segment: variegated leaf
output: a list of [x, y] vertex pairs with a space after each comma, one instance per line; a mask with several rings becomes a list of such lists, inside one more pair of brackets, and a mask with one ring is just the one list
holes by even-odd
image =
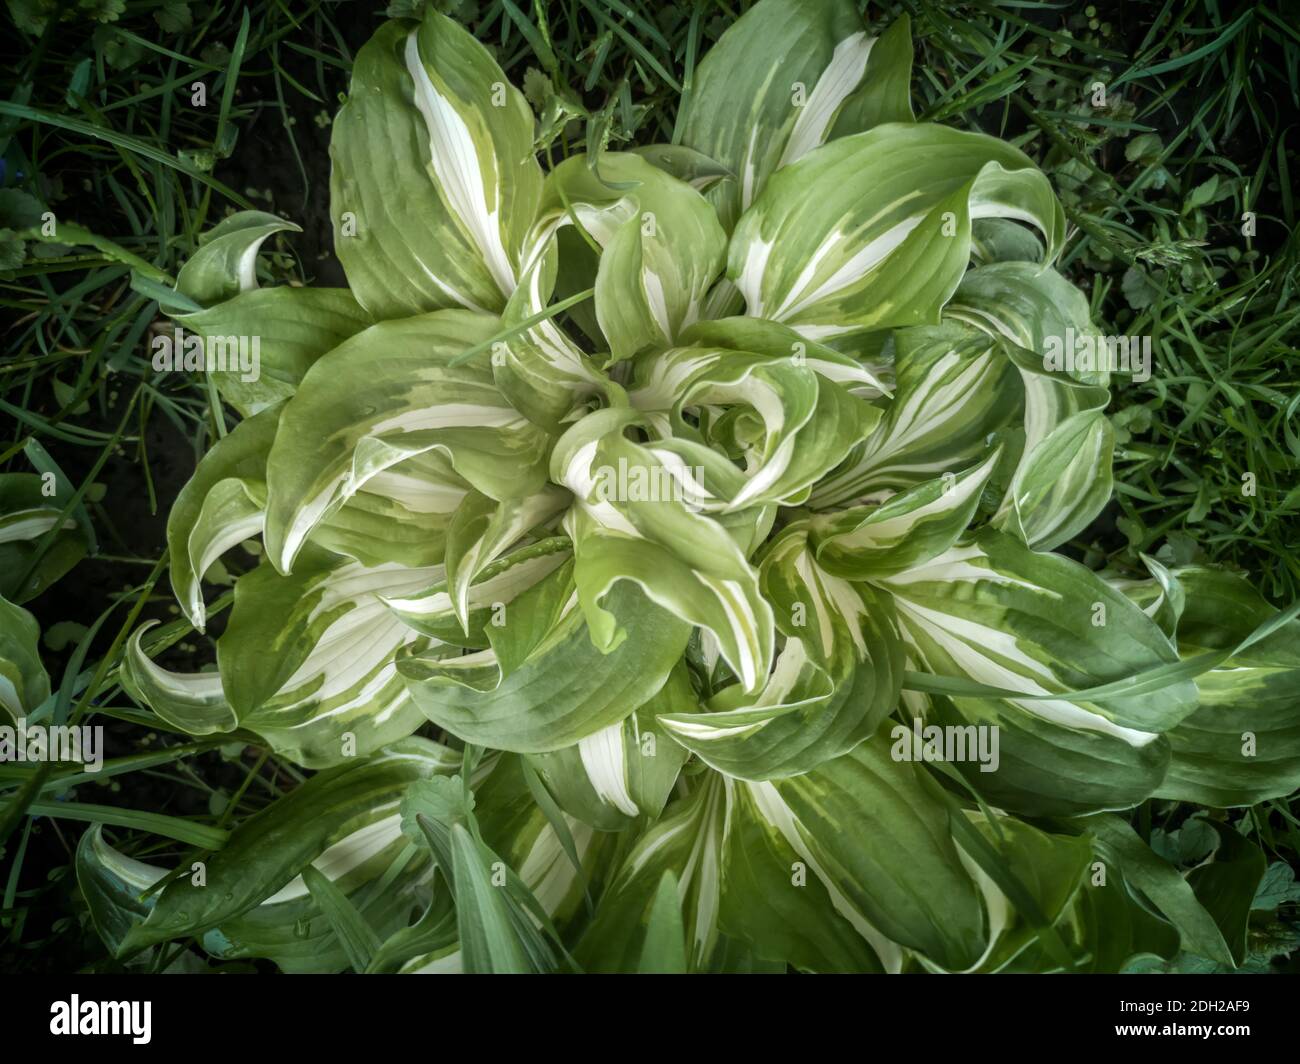
[[[1042, 362], [1074, 341], [1097, 336], [1087, 299], [1081, 291], [1055, 270], [1030, 262], [1002, 262], [969, 270], [943, 312], [945, 318], [963, 322], [992, 336], [1004, 339], [1037, 357]], [[1105, 385], [1104, 376], [1098, 380], [1066, 373], [1083, 383]]]
[[0, 708], [14, 721], [21, 719], [45, 702], [50, 694], [49, 677], [40, 659], [39, 648], [40, 631], [35, 618], [26, 610], [0, 596]]
[[734, 511], [761, 504], [796, 505], [806, 500], [809, 489], [879, 423], [880, 411], [839, 384], [817, 373], [804, 359], [774, 359], [768, 355], [735, 350], [686, 347], [640, 357], [629, 401], [649, 416], [671, 413], [671, 434], [685, 438], [699, 438], [715, 450], [743, 458], [748, 482], [731, 499], [700, 503], [703, 510]]
[[1005, 534], [988, 529], [923, 565], [874, 582], [892, 594], [911, 659], [931, 674], [967, 679], [996, 689], [1023, 692], [1030, 698], [1009, 700], [1021, 711], [1062, 727], [1105, 735], [1137, 748], [1151, 743], [1195, 709], [1195, 691], [1185, 679], [1150, 692], [1097, 699], [1072, 700], [1069, 693], [1119, 680], [1178, 660], [1173, 644], [1137, 607], [1081, 565], [1059, 556], [1035, 553]]
[[606, 831], [623, 829], [638, 817], [656, 817], [662, 812], [688, 754], [685, 748], [669, 739], [668, 716], [695, 708], [696, 698], [685, 665], [678, 665], [660, 690], [627, 718], [586, 737], [573, 746], [550, 753], [531, 755], [529, 759], [561, 807], [584, 823]]
[[1114, 446], [1114, 434], [1107, 416], [1098, 409], [1075, 414], [1059, 424], [1026, 455], [1017, 468], [1002, 509], [992, 523], [1016, 535], [1034, 549], [1047, 550], [1062, 544], [1088, 527], [1110, 500], [1113, 490], [1111, 462]]
[[526, 779], [523, 758], [518, 755], [501, 755], [475, 790], [475, 815], [485, 842], [515, 871], [543, 909], [562, 931], [584, 918], [589, 884], [602, 880], [614, 855], [616, 839], [612, 834], [596, 830], [581, 819], [563, 814], [559, 829], [535, 799]]
[[441, 642], [473, 649], [486, 649], [490, 644], [486, 628], [504, 626], [509, 605], [520, 595], [571, 559], [572, 543], [565, 536], [553, 536], [520, 548], [484, 566], [470, 584], [463, 606], [463, 619], [446, 575], [415, 594], [385, 599], [386, 603], [408, 626]]
[[902, 572], [927, 562], [951, 548], [968, 527], [980, 501], [981, 494], [1000, 457], [996, 451], [985, 460], [958, 475], [948, 475], [902, 491], [877, 507], [860, 507], [817, 518], [813, 527], [817, 564], [836, 576], [864, 580]]
[[158, 666], [150, 657], [143, 644], [143, 636], [153, 625], [147, 623], [134, 632], [127, 644], [125, 657], [119, 675], [123, 687], [136, 701], [148, 706], [163, 720], [187, 734], [204, 735], [233, 732], [239, 723], [226, 695], [219, 671], [177, 673]]
[[970, 224], [977, 217], [1013, 217], [1038, 227], [1047, 240], [1049, 258], [1056, 258], [1064, 239], [1064, 214], [1046, 178], [1022, 152], [994, 138], [933, 125], [892, 123], [824, 145], [775, 175], [738, 224], [729, 250], [728, 275], [744, 295], [748, 315], [779, 320], [814, 339], [903, 326], [938, 323], [940, 309], [956, 290], [970, 258]]
[[[829, 881], [808, 868], [807, 848], [779, 806], [774, 809], [770, 787], [732, 786], [719, 923], [723, 931], [748, 942], [762, 955], [804, 972], [884, 973], [884, 961], [858, 928], [868, 930], [868, 926], [850, 907], [843, 894]], [[886, 959], [896, 966], [902, 963], [898, 948], [872, 928], [868, 932]]]
[[628, 636], [614, 648], [598, 649], [575, 595], [572, 564], [564, 564], [513, 600], [506, 610], [502, 626], [486, 625], [490, 648], [458, 656], [448, 647], [402, 655], [397, 666], [417, 706], [435, 723], [468, 742], [525, 754], [559, 750], [624, 719], [661, 688], [686, 644], [687, 626], [648, 600], [634, 584], [615, 587], [604, 604]]
[[727, 827], [727, 795], [722, 777], [710, 776], [700, 782], [689, 796], [674, 803], [657, 823], [641, 836], [610, 881], [596, 916], [574, 953], [585, 970], [596, 972], [634, 971], [645, 940], [656, 892], [665, 871], [674, 873], [685, 934], [689, 970], [707, 970], [721, 945], [718, 922], [721, 900], [724, 849]]
[[551, 485], [547, 485], [533, 495], [499, 502], [477, 492], [468, 493], [457, 508], [448, 527], [444, 566], [453, 609], [464, 630], [468, 635], [471, 586], [479, 575], [496, 559], [529, 532], [557, 518], [568, 506], [571, 497], [564, 490]]
[[[1078, 727], [1024, 710], [1022, 703], [992, 699], [935, 697], [917, 700], [927, 708], [913, 704], [913, 720], [924, 719], [925, 726], [959, 729], [950, 734], [967, 743], [968, 756], [954, 764], [984, 801], [1004, 810], [1027, 815], [1082, 816], [1108, 809], [1131, 808], [1150, 797], [1165, 776], [1170, 762], [1169, 741], [1161, 734], [1138, 746], [1127, 736]], [[982, 735], [973, 729], [983, 729], [989, 748], [987, 761], [969, 754]]]
[[[1300, 714], [1295, 710], [1300, 689], [1300, 623], [1292, 619], [1272, 635], [1241, 651], [1196, 678], [1199, 708], [1166, 734], [1172, 753], [1169, 770], [1156, 793], [1161, 797], [1219, 807], [1247, 806], [1288, 795], [1300, 784]], [[1183, 603], [1176, 620], [1179, 647], [1185, 657], [1237, 647], [1259, 627], [1276, 620], [1279, 614], [1239, 574], [1195, 565], [1174, 570], [1164, 576]], [[1157, 612], [1172, 589], [1153, 581], [1125, 591], [1151, 612]]]
[[883, 122], [909, 122], [912, 118], [909, 95], [912, 49], [908, 19], [903, 15], [878, 39], [867, 34], [855, 5], [845, 0], [762, 0], [731, 26], [699, 64], [677, 126], [681, 143], [720, 163], [731, 175], [709, 194], [728, 231], [755, 200], [775, 170], [796, 161], [832, 137], [859, 132]]
[[580, 225], [602, 249], [595, 280], [595, 311], [614, 361], [627, 359], [649, 344], [672, 344], [683, 329], [699, 318], [705, 294], [722, 270], [727, 239], [711, 207], [696, 190], [630, 152], [601, 155], [596, 172], [585, 157], [574, 157], [559, 165], [548, 177], [538, 225], [540, 234], [568, 222]]
[[[804, 865], [810, 878], [815, 876], [828, 891], [836, 911], [863, 937], [888, 971], [900, 970], [904, 947], [918, 951], [943, 968], [962, 970], [975, 964], [987, 946], [982, 897], [966, 871], [948, 828], [948, 813], [916, 765], [891, 760], [887, 742], [877, 739], [860, 744], [851, 752], [804, 775], [765, 783], [744, 784], [758, 818], [777, 832]], [[905, 863], [894, 860], [899, 852], [909, 855]]]
[[163, 717], [183, 725], [187, 722], [218, 721], [218, 710], [228, 709], [239, 726], [261, 735], [276, 751], [311, 768], [339, 763], [412, 733], [421, 718], [394, 666], [394, 656], [406, 644], [426, 648], [431, 641], [405, 625], [384, 601], [427, 587], [436, 571], [388, 564], [370, 568], [312, 547], [291, 576], [281, 576], [266, 561], [236, 581], [234, 611], [218, 643], [219, 687], [210, 673], [184, 678], [152, 664], [136, 642], [128, 665], [133, 687]]
[[516, 286], [525, 243], [538, 206], [543, 175], [533, 153], [533, 116], [524, 98], [509, 82], [483, 45], [452, 19], [429, 7], [417, 28], [398, 20], [383, 25], [357, 56], [348, 102], [335, 118], [331, 143], [331, 208], [336, 250], [358, 302], [377, 319], [407, 316], [450, 307], [499, 312]]
[[575, 543], [577, 594], [597, 645], [608, 651], [627, 638], [614, 615], [601, 604], [620, 582], [634, 582], [650, 600], [692, 624], [708, 629], [717, 639], [725, 659], [748, 691], [763, 685], [772, 662], [774, 633], [771, 610], [758, 589], [757, 575], [734, 538], [723, 526], [687, 503], [698, 495], [699, 478], [683, 465], [664, 461], [673, 456], [630, 441], [623, 432], [640, 419], [629, 409], [611, 408], [588, 416], [557, 442], [552, 461], [552, 478], [572, 490], [577, 503], [566, 518], [566, 528]]
[[[242, 823], [222, 849], [206, 857], [202, 883], [184, 865], [147, 907], [145, 919], [126, 930], [120, 923], [105, 926], [103, 905], [92, 909], [100, 928], [121, 956], [173, 938], [203, 935], [204, 946], [220, 958], [259, 956], [274, 958], [288, 971], [338, 971], [346, 966], [345, 956], [300, 875], [310, 865], [344, 892], [377, 929], [395, 930], [430, 886], [430, 864], [401, 832], [398, 805], [404, 788], [413, 781], [451, 772], [460, 762], [449, 750], [426, 740], [411, 737], [377, 752], [374, 756], [324, 771]], [[90, 877], [121, 892], [127, 887], [139, 892], [166, 873], [122, 857], [91, 832], [79, 860], [79, 874], [84, 886]]]
[[279, 407], [274, 407], [243, 421], [206, 453], [190, 479], [180, 491], [168, 517], [167, 532], [172, 587], [179, 605], [198, 630], [205, 630], [206, 609], [200, 583], [213, 562], [234, 545], [261, 535], [264, 523], [266, 461], [279, 421]]
[[681, 340], [686, 345], [703, 348], [713, 347], [764, 354], [774, 359], [787, 359], [796, 365], [805, 365], [823, 378], [845, 386], [851, 394], [864, 399], [872, 399], [889, 394], [891, 389], [869, 368], [856, 359], [830, 347], [807, 339], [794, 330], [780, 323], [758, 318], [740, 316], [701, 320], [684, 331]]
[[890, 600], [869, 587], [854, 585], [821, 569], [811, 553], [806, 529], [795, 523], [779, 534], [761, 560], [760, 578], [764, 596], [771, 604], [785, 643], [762, 690], [750, 693], [737, 684], [721, 688], [696, 712], [672, 712], [660, 718], [672, 736], [713, 768], [737, 779], [761, 780], [800, 774], [843, 754], [871, 735], [896, 705], [903, 676], [903, 650]]
[[178, 272], [176, 291], [203, 306], [217, 304], [258, 288], [256, 271], [257, 255], [266, 239], [278, 232], [286, 231], [301, 232], [300, 227], [273, 214], [257, 211], [242, 211], [225, 218], [204, 236], [201, 246]]
[[443, 311], [373, 326], [338, 347], [311, 367], [296, 395], [285, 406], [267, 467], [268, 505], [265, 533], [268, 556], [285, 573], [311, 532], [375, 477], [405, 460], [437, 451], [449, 461], [456, 474], [485, 494], [498, 499], [524, 496], [540, 488], [545, 477], [545, 435], [510, 406], [494, 385], [487, 352], [456, 366], [457, 356], [494, 335], [496, 319], [463, 311]]
[[482, 836], [475, 793], [459, 775], [447, 779], [430, 779], [411, 786], [401, 804], [402, 829], [430, 852], [454, 899], [459, 950], [466, 973], [529, 973], [559, 970], [558, 933], [545, 909], [520, 875], [503, 861]]
[[1102, 412], [1109, 400], [1106, 372], [1073, 371], [1063, 352], [1085, 345], [1097, 347], [1105, 342], [1092, 323], [1088, 304], [1082, 293], [1057, 272], [1022, 262], [1002, 262], [969, 271], [944, 314], [1013, 345], [1007, 352], [1021, 373], [1025, 396], [1023, 449], [1012, 481], [1008, 486], [996, 522], [1038, 549], [1050, 549], [1074, 536], [1094, 519], [1110, 498], [1113, 433]]
[[[492, 361], [495, 379], [511, 405], [548, 431], [558, 432], [562, 421], [590, 396], [606, 393], [608, 381], [592, 366], [591, 361], [554, 320], [546, 318], [493, 346]], [[560, 259], [560, 233], [546, 237], [542, 248], [526, 266], [518, 287], [510, 297], [502, 317], [503, 328], [520, 330], [524, 323], [545, 313], [553, 295]]]
[[[265, 522], [267, 460], [279, 426], [282, 405], [266, 409], [240, 423], [205, 455], [195, 472], [179, 494], [167, 521], [173, 590], [186, 615], [201, 632], [205, 628], [206, 612], [200, 582], [214, 561], [233, 546], [261, 535]], [[446, 528], [469, 488], [440, 454], [431, 453], [411, 457], [374, 476], [340, 508], [313, 529], [310, 539], [318, 546], [371, 566], [395, 562], [415, 567], [442, 563]]]
[[897, 334], [897, 388], [880, 426], [850, 454], [843, 464], [817, 484], [810, 498], [815, 510], [832, 509], [865, 500], [880, 501], [883, 493], [930, 481], [946, 472], [957, 473], [987, 455], [990, 437], [1014, 422], [1024, 397], [1014, 369], [997, 343], [958, 327], [905, 329]]
[[16, 603], [29, 602], [66, 573], [86, 555], [89, 543], [75, 515], [63, 515], [64, 505], [57, 496], [57, 485], [34, 473], [0, 473], [0, 595]]
[[175, 315], [185, 332], [204, 338], [210, 356], [205, 364], [223, 399], [247, 418], [292, 395], [306, 372], [317, 359], [370, 324], [369, 316], [346, 289], [280, 287], [244, 291], [195, 313]]

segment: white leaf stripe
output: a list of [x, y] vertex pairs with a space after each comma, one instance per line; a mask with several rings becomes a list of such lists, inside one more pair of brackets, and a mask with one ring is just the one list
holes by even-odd
[[917, 329], [917, 346], [907, 351], [900, 362], [898, 388], [893, 401], [876, 431], [851, 453], [841, 467], [816, 484], [810, 501], [817, 510], [846, 506], [884, 489], [909, 486], [947, 471], [954, 471], [987, 452], [987, 436], [1013, 417], [1021, 394], [1016, 375], [1003, 353], [982, 337], [954, 336], [949, 326], [934, 330]]
[[875, 38], [868, 38], [865, 32], [858, 32], [837, 42], [830, 61], [818, 80], [815, 88], [799, 111], [794, 126], [778, 164], [778, 168], [798, 160], [814, 148], [824, 143], [840, 107], [848, 96], [858, 87], [864, 75]]
[[624, 745], [624, 723], [620, 722], [602, 729], [580, 740], [578, 746], [582, 763], [599, 798], [629, 816], [638, 816], [640, 811], [629, 790]]
[[[1133, 701], [1084, 702], [1070, 698], [1072, 692], [1175, 661], [1175, 653], [1169, 641], [1149, 619], [1084, 567], [1052, 555], [1036, 554], [1010, 536], [987, 529], [973, 539], [916, 568], [873, 582], [894, 595], [894, 604], [913, 659], [938, 676], [957, 674], [988, 686], [1033, 696], [1058, 694], [1060, 698], [1007, 698], [1007, 703], [1032, 716], [1062, 727], [1105, 734], [1138, 749], [1148, 745], [1195, 707], [1191, 684], [1180, 684]], [[1094, 601], [1104, 604], [1107, 624], [1096, 626]]]
[[[31, 509], [7, 514], [0, 518], [0, 543], [36, 539], [57, 525], [59, 521], [60, 511], [56, 510]], [[77, 521], [70, 517], [63, 521], [61, 528], [70, 529], [77, 527]]]
[[886, 937], [850, 902], [818, 859], [800, 826], [792, 810], [771, 782], [729, 784], [727, 786], [742, 786], [746, 788], [760, 814], [778, 831], [786, 842], [816, 875], [830, 896], [835, 908], [872, 947], [888, 972], [896, 973], [901, 971], [904, 955], [900, 946]]
[[728, 795], [719, 777], [703, 783], [705, 793], [691, 796], [693, 807], [658, 826], [655, 835], [635, 851], [619, 875], [619, 881], [627, 882], [649, 867], [660, 852], [674, 848], [686, 837], [687, 851], [677, 871], [679, 904], [694, 906], [687, 922], [692, 929], [691, 956], [693, 965], [698, 968], [706, 962], [717, 939], [721, 894], [723, 842], [727, 833]]
[[[554, 916], [570, 895], [577, 880], [577, 874], [552, 825], [546, 822], [540, 829], [519, 867], [519, 877], [532, 891], [538, 902], [547, 913]], [[565, 814], [563, 818], [570, 832], [579, 860], [583, 861], [597, 834], [591, 826]]]
[[[900, 597], [896, 602], [899, 618], [906, 633], [912, 635], [913, 646], [925, 646], [919, 636], [934, 640], [974, 681], [1029, 694], [1050, 694], [1061, 688], [1052, 671], [1023, 650], [1014, 636], [1001, 630], [916, 604]], [[1025, 711], [1062, 726], [1099, 732], [1122, 740], [1134, 747], [1144, 746], [1158, 738], [1158, 734], [1123, 727], [1070, 701], [1039, 699], [1012, 702]], [[939, 663], [926, 661], [932, 670], [937, 671]], [[923, 649], [917, 649], [923, 660], [926, 656]]]
[[[374, 808], [372, 814], [379, 818], [358, 829], [332, 845], [310, 864], [332, 882], [337, 882], [354, 870], [399, 842], [403, 849], [408, 844], [401, 831], [401, 813], [396, 811], [399, 802], [394, 801]], [[304, 878], [299, 874], [262, 902], [261, 905], [274, 905], [301, 899], [309, 894]]]
[[993, 138], [932, 125], [897, 122], [832, 141], [773, 174], [760, 196], [738, 221], [729, 253], [728, 274], [746, 300], [746, 314], [785, 322], [807, 337], [818, 338], [933, 322], [961, 280], [969, 259], [971, 213], [1030, 218], [1046, 235], [1053, 255], [1063, 239], [1064, 215], [1045, 177], [1023, 153]]
[[[816, 250], [803, 272], [796, 280], [782, 302], [771, 315], [775, 321], [784, 321], [794, 317], [814, 304], [829, 299], [863, 280], [886, 261], [926, 217], [924, 213], [918, 213], [903, 218], [855, 251], [828, 276], [819, 276], [818, 267], [825, 258], [835, 259], [835, 253], [849, 244], [851, 234], [836, 231]], [[896, 216], [904, 205], [920, 197], [920, 192], [911, 192], [880, 210], [879, 214], [863, 223], [863, 227], [878, 224], [886, 216]], [[756, 316], [761, 316], [762, 300], [761, 292], [755, 292]]]
[[451, 100], [439, 93], [428, 74], [418, 48], [419, 30], [412, 30], [405, 45], [405, 61], [414, 85], [414, 100], [426, 123], [430, 144], [430, 163], [438, 178], [440, 190], [450, 207], [477, 245], [503, 294], [510, 294], [515, 288], [515, 274], [504, 245], [501, 227], [499, 181], [494, 158], [490, 152], [480, 153], [468, 125]]

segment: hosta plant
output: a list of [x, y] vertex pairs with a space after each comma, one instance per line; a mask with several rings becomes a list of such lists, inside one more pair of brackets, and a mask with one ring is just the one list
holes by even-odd
[[[1232, 807], [1288, 793], [1300, 780], [1298, 627], [1230, 573], [1151, 565], [1148, 579], [1098, 573], [1056, 552], [1093, 522], [1112, 494], [1107, 371], [1057, 369], [1043, 355], [1055, 340], [1096, 335], [1085, 296], [1052, 267], [1070, 234], [1051, 184], [1019, 148], [988, 135], [914, 120], [908, 94], [913, 52], [906, 18], [872, 37], [848, 0], [761, 0], [694, 69], [673, 144], [552, 159], [557, 122], [543, 123], [466, 29], [438, 13], [386, 23], [360, 53], [332, 137], [331, 215], [348, 289], [257, 286], [258, 247], [291, 224], [270, 214], [238, 213], [220, 223], [179, 275], [171, 316], [187, 335], [259, 340], [260, 376], [207, 363], [216, 391], [243, 419], [210, 449], [172, 508], [168, 528], [172, 586], [186, 618], [206, 629], [204, 575], [225, 552], [259, 539], [256, 566], [237, 579], [212, 671], [178, 675], [157, 664], [158, 630], [136, 633], [122, 674], [128, 689], [173, 729], [253, 740], [316, 774], [235, 829], [225, 846], [174, 873], [129, 859], [91, 831], [79, 851], [81, 883], [101, 932], [123, 958], [175, 938], [197, 938], [214, 957], [269, 957], [286, 970], [653, 970], [959, 971], [1117, 969], [1133, 954], [1188, 950], [1228, 966], [1243, 959], [1245, 917], [1156, 856], [1117, 813], [1153, 797]], [[1223, 821], [1218, 858], [1253, 865], [1259, 850]]]

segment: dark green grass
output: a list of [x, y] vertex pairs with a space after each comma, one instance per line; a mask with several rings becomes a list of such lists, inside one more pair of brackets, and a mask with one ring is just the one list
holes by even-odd
[[[166, 586], [163, 527], [168, 506], [201, 453], [234, 422], [203, 384], [151, 372], [147, 342], [166, 288], [205, 230], [233, 208], [276, 209], [306, 230], [268, 245], [268, 280], [342, 280], [331, 255], [326, 211], [328, 122], [346, 88], [351, 58], [386, 12], [365, 0], [341, 3], [19, 0], [9, 3], [0, 91], [0, 303], [8, 320], [0, 370], [0, 471], [32, 471], [34, 461], [51, 461], [70, 486], [68, 513], [85, 509], [98, 534], [99, 551], [29, 606], [41, 620], [61, 713], [109, 725], [111, 760], [96, 782], [0, 765], [0, 970], [111, 967], [77, 903], [70, 860], [85, 820], [106, 822], [121, 846], [139, 857], [173, 861], [295, 784], [300, 774], [255, 745], [217, 744], [165, 733], [115, 685], [122, 642], [143, 616], [169, 622], [153, 634], [175, 668], [212, 662], [212, 645], [178, 620]], [[1286, 0], [1260, 4], [1181, 0], [1078, 4], [909, 1], [869, 7], [876, 25], [908, 12], [917, 44], [917, 114], [1010, 137], [1043, 164], [1061, 193], [1074, 234], [1062, 266], [1087, 292], [1106, 331], [1152, 336], [1157, 359], [1150, 382], [1117, 381], [1111, 411], [1119, 431], [1116, 504], [1073, 548], [1093, 564], [1138, 572], [1143, 551], [1182, 562], [1202, 557], [1244, 569], [1279, 604], [1300, 597], [1300, 307], [1300, 255], [1292, 187], [1300, 96], [1300, 34]], [[442, 3], [487, 42], [539, 112], [552, 155], [673, 139], [680, 97], [689, 94], [696, 60], [748, 3], [586, 0]], [[1143, 835], [1183, 865], [1199, 859], [1198, 810], [1148, 802], [1134, 818]], [[1286, 801], [1230, 815], [1282, 868], [1300, 860], [1300, 823]], [[1256, 939], [1258, 963], [1295, 947], [1294, 936], [1262, 909]], [[43, 210], [58, 219], [53, 236], [39, 230]], [[192, 106], [194, 82], [204, 83], [207, 107]], [[415, 0], [398, 0], [389, 13], [413, 12]], [[1243, 234], [1244, 213], [1255, 215], [1255, 236]]]

